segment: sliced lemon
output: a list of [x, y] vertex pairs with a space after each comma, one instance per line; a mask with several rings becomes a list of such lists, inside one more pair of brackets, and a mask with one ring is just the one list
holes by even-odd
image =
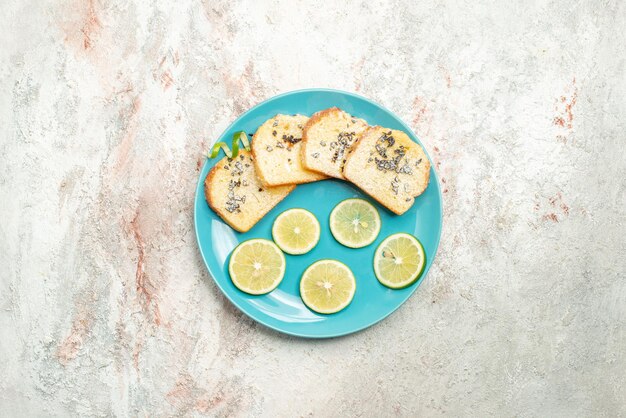
[[305, 254], [315, 247], [319, 240], [320, 236], [320, 224], [316, 217], [310, 212], [304, 209], [297, 208], [287, 210], [279, 215], [274, 222], [272, 229], [272, 236], [276, 244], [285, 252], [289, 254], [296, 255]]
[[242, 242], [234, 249], [231, 255], [229, 263], [229, 273], [232, 281], [235, 286], [242, 291], [250, 294], [257, 295], [268, 293], [277, 287], [284, 277], [286, 265], [285, 256], [277, 246], [273, 242], [263, 239], [253, 239]]
[[338, 242], [345, 246], [352, 248], [359, 248], [364, 247], [372, 243], [377, 237], [380, 231], [381, 225], [381, 220], [378, 212], [374, 206], [365, 200], [356, 198], [351, 198], [340, 202], [332, 211], [330, 215], [330, 225], [331, 233]]
[[324, 314], [332, 314], [340, 311], [349, 305], [353, 298], [356, 288], [356, 282], [352, 271], [344, 264], [335, 260], [326, 259], [318, 261], [310, 265], [303, 274], [300, 283], [300, 293], [303, 301], [307, 307], [316, 312]]
[[421, 275], [424, 269], [426, 262], [426, 257], [422, 244], [414, 236], [404, 233], [398, 233], [390, 236], [383, 240], [376, 250], [374, 257], [374, 269], [377, 279], [384, 285], [391, 288], [397, 289], [406, 287], [414, 283]]

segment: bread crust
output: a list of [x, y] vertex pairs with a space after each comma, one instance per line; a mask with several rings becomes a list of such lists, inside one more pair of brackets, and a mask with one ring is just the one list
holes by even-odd
[[374, 125], [376, 126], [370, 126], [368, 127], [358, 135], [357, 139], [349, 151], [346, 157], [346, 162], [344, 165], [344, 167], [348, 165], [348, 163], [354, 154], [359, 148], [361, 146], [361, 142], [363, 142], [359, 140], [364, 137], [374, 130], [381, 129], [382, 127], [378, 125]]
[[205, 198], [210, 208], [225, 222], [232, 228], [239, 232], [245, 232], [251, 228], [245, 229], [240, 229], [237, 225], [230, 222], [225, 215], [224, 211], [217, 205], [213, 198], [211, 194], [211, 184], [218, 170], [223, 168], [222, 164], [223, 160], [220, 160], [210, 171], [207, 176], [205, 180], [204, 186], [205, 194]]
[[301, 159], [303, 166], [310, 170], [322, 173], [328, 176], [328, 173], [324, 173], [311, 167], [307, 165], [307, 161], [306, 157], [308, 140], [308, 132], [310, 127], [316, 124], [324, 117], [330, 114], [330, 113], [340, 111], [339, 107], [333, 107], [316, 112], [312, 115], [304, 126], [302, 140], [303, 143], [301, 149]]
[[[327, 176], [342, 179], [344, 179], [341, 168], [337, 174], [337, 170], [325, 169], [319, 166], [312, 166], [308, 156], [311, 150], [310, 147], [310, 139], [309, 132], [311, 128], [319, 123], [325, 118], [329, 118], [334, 117], [334, 114], [340, 115], [345, 114], [353, 120], [357, 120], [366, 125], [365, 121], [346, 112], [336, 106], [319, 111], [312, 115], [309, 120], [305, 125], [303, 131], [302, 140], [303, 144], [301, 148], [301, 159], [303, 166], [309, 170], [321, 173]], [[346, 157], [351, 148], [355, 145], [358, 139], [355, 139], [346, 153]]]
[[[401, 206], [392, 201], [391, 202], [383, 196], [372, 192], [365, 187], [365, 182], [361, 181], [363, 176], [368, 174], [362, 172], [356, 173], [352, 173], [350, 169], [352, 167], [351, 160], [357, 156], [361, 148], [365, 146], [366, 142], [361, 140], [376, 131], [386, 131], [389, 129], [379, 126], [371, 126], [360, 134], [358, 139], [349, 152], [346, 159], [344, 174], [345, 178], [367, 193], [370, 196], [393, 213], [400, 215], [404, 214], [415, 202], [415, 198], [422, 194], [429, 185], [431, 164], [427, 156], [420, 145], [411, 140], [411, 143], [418, 148], [418, 152], [422, 153], [425, 159], [422, 173], [423, 178], [413, 184], [419, 185], [412, 194], [410, 204]], [[405, 135], [410, 139], [406, 133], [399, 131]]]
[[[302, 132], [302, 139], [300, 142], [300, 152], [293, 153], [293, 158], [299, 159], [298, 163], [299, 167], [296, 166], [296, 175], [289, 175], [277, 177], [276, 175], [271, 176], [271, 180], [263, 173], [267, 167], [262, 167], [260, 158], [263, 158], [260, 152], [262, 146], [258, 136], [260, 132], [264, 132], [267, 128], [267, 124], [271, 123], [279, 119], [291, 117], [287, 115], [278, 114], [264, 122], [256, 131], [252, 138], [251, 151], [253, 156], [258, 178], [261, 183], [266, 187], [270, 187], [294, 184], [302, 184], [314, 182], [326, 179], [328, 177], [316, 171], [309, 169], [303, 165], [301, 149], [304, 147], [304, 137]], [[307, 116], [299, 115], [292, 115], [304, 118]], [[309, 117], [304, 124], [308, 123]]]
[[251, 144], [250, 149], [251, 154], [254, 161], [257, 177], [262, 184], [266, 187], [269, 187], [269, 185], [258, 168], [257, 162], [258, 158], [257, 152], [256, 151], [256, 147], [254, 146], [257, 135], [258, 129], [253, 135]]
[[[204, 186], [205, 199], [210, 208], [226, 223], [232, 228], [239, 232], [247, 232], [270, 211], [288, 195], [295, 189], [296, 185], [276, 186], [282, 190], [282, 196], [272, 192], [271, 200], [273, 200], [272, 206], [261, 207], [257, 210], [250, 212], [249, 219], [240, 219], [241, 224], [235, 222], [232, 215], [226, 211], [223, 206], [216, 201], [213, 185], [220, 170], [225, 170], [224, 166], [228, 163], [228, 158], [224, 157], [210, 170], [205, 179]], [[258, 175], [253, 167], [254, 172], [252, 173], [258, 180]], [[248, 153], [247, 151], [240, 151], [244, 155]], [[252, 153], [248, 154], [253, 158]], [[272, 189], [271, 187], [266, 189]]]
[[307, 128], [317, 123], [324, 117], [331, 113], [343, 111], [337, 107], [330, 107], [332, 108], [325, 109], [317, 112], [312, 115], [307, 122], [303, 130], [303, 142], [307, 142]]

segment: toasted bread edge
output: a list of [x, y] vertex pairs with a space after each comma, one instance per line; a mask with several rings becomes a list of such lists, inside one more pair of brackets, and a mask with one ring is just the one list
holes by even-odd
[[[387, 204], [375, 196], [362, 189], [357, 178], [346, 173], [345, 168], [349, 166], [350, 159], [352, 158], [354, 153], [362, 143], [361, 138], [368, 134], [370, 130], [374, 130], [379, 128], [388, 129], [377, 125], [375, 126], [371, 126], [367, 128], [361, 133], [349, 152], [344, 165], [344, 169], [343, 174], [346, 179], [358, 187], [388, 210], [398, 215], [402, 215], [412, 207], [417, 197], [424, 193], [430, 182], [430, 173], [432, 165], [428, 156], [421, 145], [411, 139], [411, 140], [415, 145], [419, 146], [426, 157], [427, 168], [426, 173], [426, 180], [422, 189], [416, 195], [412, 196], [413, 202], [408, 206], [406, 210], [402, 211], [396, 208], [387, 206]], [[405, 132], [406, 136], [411, 137]]]
[[337, 106], [321, 110], [313, 114], [309, 119], [305, 125], [303, 129], [302, 141], [301, 154], [301, 161], [303, 166], [308, 170], [323, 174], [328, 177], [337, 178], [331, 173], [310, 167], [307, 163], [307, 155], [308, 131], [309, 127], [318, 122], [322, 118], [333, 112], [343, 111]]

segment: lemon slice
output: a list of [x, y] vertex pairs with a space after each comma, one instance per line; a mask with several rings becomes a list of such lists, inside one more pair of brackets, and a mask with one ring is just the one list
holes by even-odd
[[350, 304], [353, 298], [356, 288], [356, 282], [352, 271], [344, 264], [335, 260], [326, 259], [318, 261], [310, 265], [305, 271], [300, 282], [300, 291], [301, 297], [306, 306], [317, 313], [328, 314], [335, 313], [340, 311]]
[[376, 250], [374, 257], [374, 269], [377, 279], [384, 285], [391, 288], [397, 289], [406, 287], [414, 283], [421, 275], [424, 269], [426, 262], [426, 257], [423, 247], [419, 241], [411, 235], [404, 233], [398, 233], [390, 236], [383, 240]]
[[234, 249], [231, 255], [229, 263], [229, 273], [232, 281], [235, 286], [242, 291], [250, 294], [257, 295], [268, 293], [277, 287], [284, 277], [286, 265], [285, 256], [277, 246], [273, 242], [263, 239], [253, 239], [242, 242]]
[[330, 215], [330, 225], [331, 233], [338, 242], [345, 246], [352, 248], [359, 248], [364, 247], [372, 243], [377, 237], [380, 231], [381, 225], [381, 220], [377, 210], [374, 206], [365, 200], [356, 198], [341, 201], [332, 211]]
[[316, 217], [310, 212], [303, 209], [297, 208], [287, 210], [279, 215], [274, 222], [272, 229], [272, 236], [276, 244], [285, 252], [289, 254], [296, 255], [305, 254], [315, 247], [319, 240], [320, 236], [320, 225]]

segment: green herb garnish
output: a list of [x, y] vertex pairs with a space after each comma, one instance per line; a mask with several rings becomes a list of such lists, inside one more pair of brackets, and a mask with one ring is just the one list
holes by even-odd
[[250, 146], [248, 138], [244, 131], [238, 131], [233, 134], [232, 145], [232, 151], [224, 141], [220, 141], [214, 144], [208, 156], [210, 158], [214, 158], [218, 156], [220, 149], [222, 149], [228, 158], [231, 159], [237, 157], [240, 147], [239, 142], [243, 143], [243, 147], [246, 151], [250, 151]]

